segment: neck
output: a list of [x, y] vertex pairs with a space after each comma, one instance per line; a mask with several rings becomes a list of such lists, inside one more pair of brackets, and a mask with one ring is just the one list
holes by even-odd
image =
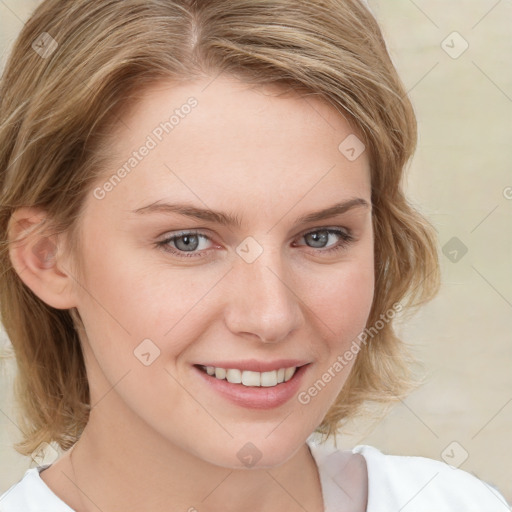
[[140, 420], [121, 425], [117, 422], [109, 422], [109, 415], [102, 412], [98, 406], [93, 409], [88, 423], [79, 441], [73, 448], [73, 464], [75, 484], [81, 492], [75, 503], [83, 503], [83, 509], [76, 512], [127, 510], [142, 510], [157, 512], [206, 510], [210, 512], [268, 511], [285, 509], [291, 512], [308, 510], [312, 512], [324, 510], [319, 477], [316, 464], [306, 444], [300, 447], [292, 457], [278, 467], [258, 469], [234, 469], [217, 466], [194, 456], [193, 450], [184, 450], [161, 438], [157, 433], [149, 432], [148, 426]]

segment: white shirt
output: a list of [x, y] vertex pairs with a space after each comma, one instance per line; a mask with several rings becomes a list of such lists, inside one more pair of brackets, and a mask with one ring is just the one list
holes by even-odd
[[[493, 487], [469, 473], [439, 461], [423, 457], [386, 455], [374, 447], [366, 445], [358, 445], [352, 449], [352, 453], [359, 453], [365, 458], [368, 472], [368, 499], [367, 512], [510, 512], [511, 508], [507, 504], [503, 496]], [[26, 470], [24, 477], [0, 496], [0, 512], [76, 512], [58, 498], [41, 478], [39, 472], [50, 466], [48, 464]], [[341, 512], [337, 505], [343, 492], [335, 482], [336, 473], [344, 466], [336, 463], [341, 454], [335, 447], [319, 444], [309, 436], [307, 443], [318, 466], [325, 508], [325, 512]]]

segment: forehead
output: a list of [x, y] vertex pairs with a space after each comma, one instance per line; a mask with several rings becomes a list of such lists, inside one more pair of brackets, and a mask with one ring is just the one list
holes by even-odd
[[227, 204], [254, 207], [262, 215], [281, 204], [289, 207], [300, 201], [323, 204], [354, 196], [369, 196], [370, 182], [369, 161], [364, 151], [357, 159], [349, 159], [343, 152], [345, 141], [359, 140], [358, 134], [341, 113], [314, 95], [300, 96], [296, 94], [278, 95], [284, 90], [273, 86], [255, 88], [227, 76], [214, 79], [178, 84], [163, 82], [144, 91], [121, 116], [119, 126], [111, 141], [112, 162], [99, 184], [111, 183], [102, 206], [122, 206], [125, 211], [141, 207], [153, 201], [178, 198], [220, 209]]

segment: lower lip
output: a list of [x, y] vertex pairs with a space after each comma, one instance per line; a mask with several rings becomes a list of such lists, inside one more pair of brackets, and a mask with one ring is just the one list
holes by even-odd
[[289, 381], [281, 383], [271, 387], [251, 387], [240, 384], [234, 384], [230, 383], [226, 380], [221, 380], [209, 375], [200, 369], [194, 366], [194, 368], [199, 374], [201, 378], [217, 392], [230, 401], [240, 406], [255, 409], [271, 409], [282, 405], [288, 401], [297, 393], [303, 376], [309, 364], [298, 367], [293, 376]]

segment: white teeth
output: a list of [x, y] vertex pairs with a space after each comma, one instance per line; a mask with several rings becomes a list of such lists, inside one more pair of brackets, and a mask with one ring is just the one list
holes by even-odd
[[289, 367], [291, 368], [286, 368], [284, 378], [285, 382], [291, 379], [294, 374], [296, 370], [296, 367]]
[[297, 368], [295, 367], [281, 368], [277, 370], [266, 372], [259, 372], [235, 369], [227, 369], [210, 366], [205, 366], [206, 374], [213, 376], [218, 379], [227, 381], [234, 384], [240, 384], [251, 387], [272, 387], [289, 380], [293, 377]]
[[236, 369], [228, 369], [226, 373], [226, 379], [231, 383], [242, 383], [242, 373], [240, 370]]
[[227, 373], [225, 369], [221, 368], [215, 368], [215, 377], [219, 379], [225, 379]]
[[262, 375], [258, 372], [250, 371], [243, 371], [242, 374], [242, 384], [246, 386], [260, 386], [261, 376]]
[[263, 386], [268, 387], [277, 385], [277, 371], [271, 371], [269, 372], [265, 372], [261, 373], [261, 381], [260, 385]]

